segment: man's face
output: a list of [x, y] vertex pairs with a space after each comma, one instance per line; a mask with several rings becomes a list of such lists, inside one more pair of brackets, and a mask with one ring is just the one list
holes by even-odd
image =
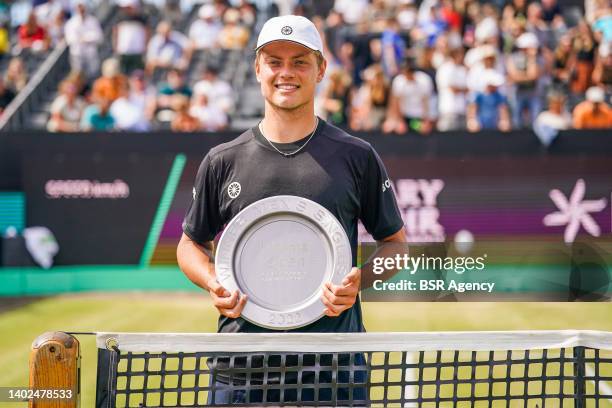
[[321, 81], [324, 75], [326, 66], [325, 60], [319, 67], [316, 55], [309, 49], [293, 42], [285, 41], [278, 41], [265, 45], [255, 63], [256, 76], [261, 85], [262, 94], [268, 103], [277, 108], [288, 110], [295, 110], [314, 101], [315, 89], [317, 83]]

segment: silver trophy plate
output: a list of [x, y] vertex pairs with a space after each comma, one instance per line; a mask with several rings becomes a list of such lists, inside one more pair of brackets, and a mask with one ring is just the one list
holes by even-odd
[[223, 287], [232, 292], [236, 290], [247, 295], [248, 300], [242, 312], [242, 317], [253, 323], [266, 328], [282, 330], [297, 328], [310, 324], [322, 317], [325, 307], [320, 298], [323, 285], [327, 281], [339, 285], [352, 266], [351, 248], [347, 235], [339, 221], [324, 207], [310, 200], [295, 196], [274, 196], [257, 201], [244, 209], [232, 219], [225, 229], [219, 241], [215, 261], [217, 279]]

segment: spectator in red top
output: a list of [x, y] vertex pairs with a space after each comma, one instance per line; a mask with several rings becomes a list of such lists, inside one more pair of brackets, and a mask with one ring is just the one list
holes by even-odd
[[39, 24], [38, 24], [36, 16], [34, 12], [30, 12], [27, 21], [18, 28], [19, 46], [23, 49], [28, 49], [34, 52], [46, 51], [49, 47], [50, 41], [44, 28]]
[[460, 14], [454, 9], [453, 4], [451, 0], [443, 0], [441, 3], [440, 13], [442, 18], [448, 26], [450, 30], [460, 32], [462, 27], [462, 18]]

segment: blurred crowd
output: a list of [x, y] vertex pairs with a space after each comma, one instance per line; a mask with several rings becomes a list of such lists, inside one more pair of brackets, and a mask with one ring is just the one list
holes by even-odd
[[[194, 53], [211, 53], [244, 49], [251, 36], [252, 26], [255, 21], [255, 8], [246, 2], [239, 2], [238, 7], [232, 7], [224, 1], [217, 1], [198, 6], [196, 18], [183, 30], [177, 29], [185, 17], [178, 2], [167, 1], [158, 14], [163, 18], [154, 23], [150, 20], [151, 8], [137, 0], [117, 0], [118, 14], [108, 39], [104, 37], [99, 21], [89, 13], [85, 4], [78, 2], [75, 15], [66, 23], [64, 35], [70, 51], [71, 73], [59, 85], [57, 98], [53, 101], [47, 128], [51, 131], [145, 131], [153, 129], [169, 129], [182, 132], [225, 130], [234, 108], [234, 93], [231, 84], [219, 77], [219, 67], [207, 64], [193, 79], [186, 76]], [[103, 41], [112, 41], [113, 56], [100, 62], [98, 51]]]
[[608, 102], [612, 92], [612, 9], [608, 1], [595, 0], [586, 4], [589, 13], [564, 13], [556, 0], [517, 0], [482, 2], [471, 0], [423, 0], [419, 5], [413, 0], [336, 0], [326, 16], [313, 16], [325, 40], [329, 74], [318, 95], [319, 114], [334, 123], [355, 130], [381, 129], [385, 132], [417, 132], [425, 134], [432, 131], [496, 129], [502, 131], [531, 128], [544, 133], [572, 128], [612, 128], [612, 114]]
[[[359, 131], [377, 130], [392, 133], [495, 129], [503, 131], [533, 127], [536, 133], [549, 134], [562, 129], [612, 128], [612, 112], [609, 103], [612, 92], [612, 9], [609, 0], [587, 0], [584, 13], [577, 7], [561, 7], [557, 0], [420, 0], [191, 0], [195, 17], [186, 23], [184, 5], [178, 0], [117, 0], [118, 14], [107, 33], [85, 0], [35, 0], [25, 22], [18, 27], [12, 42], [8, 23], [0, 28], [0, 50], [10, 61], [0, 83], [0, 109], [4, 108], [29, 80], [23, 61], [30, 54], [46, 52], [64, 38], [68, 45], [71, 71], [58, 86], [58, 95], [50, 107], [49, 131], [123, 130], [136, 131], [165, 128], [181, 131], [215, 131], [228, 127], [235, 109], [237, 92], [218, 73], [223, 67], [207, 65], [196, 74], [187, 75], [195, 54], [242, 50], [253, 40], [259, 11], [302, 14], [312, 19], [322, 35], [328, 67], [327, 75], [318, 88], [316, 100], [317, 114], [336, 125]], [[102, 61], [99, 53], [103, 43], [112, 43], [112, 56]], [[0, 0], [0, 24], [3, 12], [9, 2]]]

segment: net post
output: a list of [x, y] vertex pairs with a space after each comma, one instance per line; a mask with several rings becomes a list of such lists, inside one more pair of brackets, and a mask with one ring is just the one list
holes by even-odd
[[[80, 344], [76, 338], [63, 332], [46, 332], [33, 341], [29, 361], [29, 388], [33, 390], [58, 390], [57, 399], [51, 394], [49, 398], [31, 399], [28, 408], [78, 408], [80, 404]], [[62, 389], [65, 397], [70, 393], [71, 398], [60, 398]]]
[[586, 399], [585, 395], [586, 393], [585, 352], [585, 348], [582, 346], [576, 346], [574, 349], [574, 368], [575, 378], [574, 383], [575, 405], [576, 408], [582, 408], [586, 407]]

